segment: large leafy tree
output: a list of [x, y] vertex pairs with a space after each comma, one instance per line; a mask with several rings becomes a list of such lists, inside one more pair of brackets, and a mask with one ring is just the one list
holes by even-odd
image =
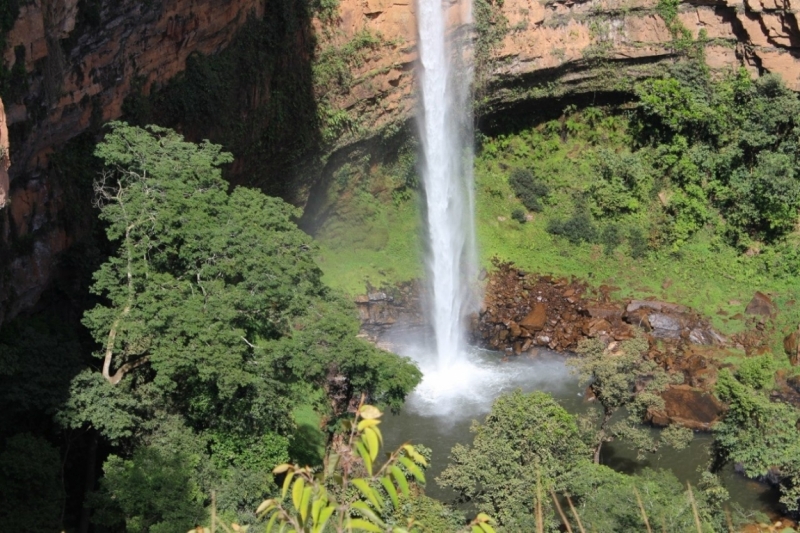
[[565, 410], [550, 396], [542, 392], [526, 394], [517, 391], [497, 399], [482, 425], [474, 422], [472, 429], [475, 436], [471, 447], [459, 444], [451, 450], [450, 463], [438, 479], [439, 484], [456, 491], [461, 501], [474, 503], [479, 510], [491, 515], [509, 531], [534, 531], [534, 504], [537, 484], [563, 490], [565, 475], [581, 465], [590, 465], [591, 450], [578, 427], [576, 418]]
[[791, 405], [770, 399], [766, 386], [772, 377], [767, 356], [744, 365], [735, 375], [725, 368], [720, 372], [716, 386], [716, 394], [730, 406], [725, 417], [714, 429], [716, 449], [722, 459], [739, 464], [750, 478], [777, 479], [781, 490], [781, 501], [791, 512], [800, 509], [800, 422], [800, 411]]
[[[313, 259], [314, 243], [292, 222], [297, 210], [282, 201], [242, 187], [229, 192], [219, 167], [232, 159], [212, 143], [192, 144], [171, 130], [151, 126], [144, 129], [116, 122], [96, 152], [106, 169], [95, 185], [97, 202], [116, 251], [95, 274], [93, 289], [103, 302], [86, 313], [84, 322], [100, 346], [101, 371], [87, 371], [74, 378], [69, 400], [59, 416], [70, 426], [90, 425], [118, 446], [119, 459], [111, 459], [108, 472], [118, 472], [102, 484], [108, 500], [137, 510], [136, 524], [158, 524], [163, 517], [159, 507], [137, 500], [148, 497], [150, 491], [132, 490], [131, 475], [161, 461], [168, 467], [190, 473], [179, 460], [163, 453], [184, 437], [201, 443], [193, 456], [205, 458], [216, 470], [192, 481], [201, 494], [213, 487], [227, 486], [239, 496], [220, 495], [235, 510], [263, 496], [272, 483], [259, 473], [271, 467], [262, 460], [286, 460], [293, 406], [310, 399], [309, 390], [325, 390], [317, 407], [329, 415], [340, 415], [362, 394], [396, 408], [419, 379], [419, 372], [408, 360], [383, 352], [357, 337], [358, 324], [352, 305], [325, 287]], [[165, 419], [183, 428], [175, 432], [161, 429]]]

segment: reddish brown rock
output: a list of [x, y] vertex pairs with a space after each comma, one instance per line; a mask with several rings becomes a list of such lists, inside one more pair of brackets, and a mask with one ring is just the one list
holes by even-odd
[[520, 321], [519, 326], [531, 332], [542, 330], [547, 320], [547, 305], [543, 303], [536, 303], [531, 311], [526, 315], [524, 319]]
[[683, 385], [678, 385], [666, 390], [661, 395], [665, 403], [664, 410], [651, 410], [648, 414], [648, 420], [655, 425], [664, 426], [671, 424], [677, 424], [694, 430], [709, 431], [720, 418], [724, 412], [724, 406], [711, 394]]
[[745, 309], [745, 314], [749, 315], [772, 316], [775, 314], [776, 310], [775, 306], [771, 299], [766, 295], [758, 291], [757, 291]]

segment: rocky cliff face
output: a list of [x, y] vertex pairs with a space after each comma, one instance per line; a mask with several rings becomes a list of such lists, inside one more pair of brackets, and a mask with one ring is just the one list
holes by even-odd
[[[66, 142], [108, 120], [121, 117], [126, 96], [156, 92], [184, 68], [192, 53], [215, 54], [226, 48], [249, 17], [285, 17], [287, 4], [307, 5], [300, 0], [26, 0], [8, 37], [3, 62], [15, 75], [0, 117], [0, 150], [10, 137], [11, 166], [7, 175], [8, 149], [0, 165], [0, 206], [0, 246], [0, 322], [35, 303], [56, 272], [56, 259], [80, 237], [80, 224], [71, 226], [63, 220], [64, 207], [73, 201], [47, 168], [49, 155]], [[498, 114], [544, 98], [629, 90], [633, 79], [657, 73], [661, 63], [674, 59], [687, 44], [684, 30], [701, 43], [707, 63], [716, 70], [745, 65], [754, 75], [775, 71], [794, 89], [800, 90], [800, 37], [793, 0], [699, 0], [676, 6], [665, 0], [497, 0], [493, 4], [477, 0], [472, 14], [474, 25], [469, 24], [469, 5], [463, 0], [451, 0], [452, 37], [466, 40], [477, 33], [479, 105]], [[415, 0], [341, 0], [336, 11], [310, 18], [307, 30], [287, 28], [284, 35], [301, 50], [309, 48], [307, 34], [315, 35], [309, 67], [313, 72], [313, 91], [321, 141], [314, 147], [318, 153], [332, 154], [374, 136], [390, 137], [413, 116], [415, 101], [413, 67], [416, 60]], [[243, 113], [266, 102], [280, 107], [280, 88], [268, 79], [253, 82], [252, 97], [238, 109]], [[207, 128], [196, 124], [190, 129], [192, 137], [216, 136], [212, 119]]]

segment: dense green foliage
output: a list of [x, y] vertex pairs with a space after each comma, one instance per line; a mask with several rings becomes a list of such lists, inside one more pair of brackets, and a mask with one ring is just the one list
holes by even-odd
[[514, 169], [511, 173], [509, 179], [509, 183], [516, 195], [528, 211], [539, 212], [542, 210], [542, 201], [549, 193], [548, 187], [535, 179], [533, 175], [529, 170], [521, 169]]
[[[658, 439], [653, 439], [647, 430], [640, 425], [649, 409], [663, 409], [664, 402], [660, 395], [671, 383], [680, 382], [684, 379], [680, 374], [668, 374], [660, 365], [644, 357], [649, 345], [642, 333], [637, 338], [621, 342], [611, 353], [599, 339], [588, 339], [581, 342], [576, 351], [578, 356], [569, 360], [602, 408], [599, 424], [594, 420], [589, 422], [599, 426], [593, 438], [594, 456], [595, 462], [599, 463], [601, 449], [604, 443], [619, 437], [623, 438], [636, 448], [641, 457], [647, 452], [655, 452], [664, 443], [678, 448], [684, 447], [692, 438], [691, 431], [673, 425], [662, 431]], [[627, 410], [627, 417], [610, 426], [613, 415], [620, 409]]]
[[791, 405], [770, 399], [768, 392], [762, 388], [771, 378], [771, 372], [765, 373], [763, 368], [770, 363], [767, 358], [759, 358], [734, 375], [726, 369], [720, 372], [716, 388], [717, 395], [730, 406], [723, 421], [715, 427], [715, 444], [723, 459], [741, 465], [746, 475], [754, 478], [771, 479], [780, 483], [781, 491], [781, 502], [790, 510], [800, 510], [800, 442], [798, 438], [798, 423], [800, 412]]
[[517, 391], [498, 399], [482, 424], [473, 423], [472, 431], [475, 435], [472, 445], [457, 444], [451, 451], [450, 464], [438, 479], [439, 484], [454, 489], [462, 502], [472, 502], [479, 510], [494, 516], [508, 531], [533, 531], [534, 502], [538, 476], [545, 485], [563, 489], [565, 476], [574, 469], [587, 467], [592, 452], [577, 426], [576, 418], [568, 413], [549, 395], [539, 392], [527, 394]]
[[33, 533], [44, 533], [59, 530], [64, 506], [64, 489], [61, 479], [61, 462], [58, 449], [54, 447], [44, 439], [28, 433], [19, 433], [6, 441], [0, 454], [0, 523], [5, 531], [27, 531]]
[[[100, 522], [110, 525], [123, 520], [130, 531], [171, 531], [196, 524], [212, 488], [219, 488], [222, 512], [251, 514], [257, 500], [274, 487], [262, 472], [289, 458], [289, 438], [294, 428], [291, 411], [298, 404], [316, 400], [316, 408], [334, 420], [361, 392], [395, 409], [419, 379], [419, 371], [406, 360], [379, 350], [355, 336], [359, 327], [351, 305], [323, 285], [313, 259], [314, 245], [293, 223], [294, 208], [251, 189], [238, 188], [229, 193], [218, 166], [231, 158], [216, 145], [188, 143], [172, 131], [154, 127], [142, 129], [116, 123], [96, 151], [107, 167], [95, 190], [110, 241], [118, 243], [117, 252], [96, 272], [93, 290], [106, 301], [85, 314], [85, 323], [102, 349], [103, 373], [87, 369], [76, 377], [59, 418], [66, 425], [78, 428], [88, 424], [119, 448], [104, 466], [107, 473], [95, 502]], [[149, 479], [143, 487], [140, 478], [153, 469], [161, 471], [165, 480]]]

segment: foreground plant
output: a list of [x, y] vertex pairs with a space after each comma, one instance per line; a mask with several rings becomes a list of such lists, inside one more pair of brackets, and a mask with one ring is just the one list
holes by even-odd
[[[424, 469], [429, 465], [420, 451], [411, 444], [405, 444], [392, 452], [381, 466], [376, 465], [383, 441], [379, 425], [382, 412], [374, 406], [363, 404], [358, 408], [354, 421], [346, 423], [347, 440], [338, 446], [338, 450], [329, 452], [321, 471], [288, 463], [274, 467], [273, 475], [284, 476], [280, 496], [264, 500], [258, 507], [256, 514], [267, 522], [266, 532], [320, 533], [324, 531], [348, 532], [353, 531], [404, 533], [432, 531], [423, 523], [409, 517], [403, 526], [393, 524], [393, 516], [401, 505], [401, 499], [416, 498], [413, 483], [425, 484]], [[463, 531], [474, 533], [494, 533], [489, 516], [481, 512]], [[227, 532], [247, 532], [247, 526], [218, 524]], [[199, 532], [214, 532], [216, 524], [212, 514], [212, 527], [193, 530]]]

